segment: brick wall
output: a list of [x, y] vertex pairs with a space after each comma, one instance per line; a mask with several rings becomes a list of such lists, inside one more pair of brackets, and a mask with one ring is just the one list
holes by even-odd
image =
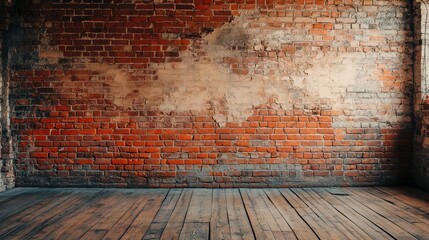
[[429, 188], [429, 84], [426, 79], [429, 79], [429, 63], [427, 59], [429, 55], [429, 47], [427, 42], [429, 31], [429, 25], [427, 17], [429, 5], [425, 4], [421, 1], [414, 1], [414, 18], [415, 40], [415, 59], [414, 72], [415, 92], [414, 103], [416, 128], [415, 129], [415, 140], [414, 144], [415, 148], [415, 157], [413, 169], [414, 182], [419, 186], [428, 190]]
[[[0, 89], [3, 89], [3, 61], [2, 57], [0, 57], [0, 85]], [[5, 177], [3, 171], [0, 171], [0, 192], [5, 190], [5, 186], [4, 181]], [[3, 56], [3, 54], [2, 41], [0, 40], [0, 55], [1, 56]], [[3, 108], [2, 104], [0, 104], [0, 113], [2, 112]], [[1, 39], [2, 39], [3, 31], [0, 31], [0, 38]], [[2, 159], [0, 166], [3, 166], [3, 161]], [[1, 122], [0, 128], [4, 127], [3, 126], [3, 124]], [[1, 151], [1, 143], [0, 145], [0, 153]], [[1, 96], [3, 99], [3, 94]], [[2, 136], [1, 139], [2, 141]], [[3, 16], [2, 14], [1, 16]], [[3, 93], [2, 91], [1, 93]]]
[[11, 54], [11, 107], [18, 186], [102, 186], [133, 187], [236, 187], [335, 186], [387, 184], [409, 181], [412, 158], [413, 39], [411, 6], [404, 0], [195, 0], [72, 1], [19, 1], [15, 7], [9, 39]]
[[1, 95], [0, 100], [0, 114], [1, 118], [0, 123], [0, 128], [2, 132], [0, 139], [0, 188], [0, 192], [14, 187], [13, 159], [12, 155], [10, 123], [9, 110], [9, 103], [8, 99], [9, 91], [9, 70], [7, 66], [7, 50], [6, 43], [2, 40], [6, 38], [7, 32], [9, 25], [9, 13], [11, 1], [0, 1], [0, 91]]

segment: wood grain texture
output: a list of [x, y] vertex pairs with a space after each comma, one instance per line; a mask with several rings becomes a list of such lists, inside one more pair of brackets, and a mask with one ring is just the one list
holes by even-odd
[[413, 188], [363, 187], [365, 188], [341, 188], [335, 189], [323, 188], [265, 189], [83, 189], [58, 189], [22, 188], [0, 194], [0, 239], [223, 239], [227, 240], [244, 239], [413, 239], [429, 239], [429, 207], [428, 194]]

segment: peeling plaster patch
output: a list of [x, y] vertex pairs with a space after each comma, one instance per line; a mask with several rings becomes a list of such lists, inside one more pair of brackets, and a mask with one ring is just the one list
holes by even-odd
[[195, 111], [213, 109], [215, 113], [214, 119], [222, 126], [228, 121], [243, 121], [253, 113], [253, 107], [266, 103], [268, 93], [264, 91], [265, 81], [259, 77], [255, 79], [245, 76], [241, 76], [233, 74], [227, 69], [220, 64], [212, 63], [201, 63], [197, 62], [190, 56], [182, 56], [185, 69], [177, 69], [171, 64], [160, 64], [163, 68], [157, 70], [158, 80], [164, 84], [166, 92], [164, 95], [162, 104], [159, 106], [159, 110], [166, 113], [172, 112]]
[[[64, 56], [63, 52], [59, 50], [59, 47], [53, 44], [51, 44], [51, 40], [49, 36], [46, 32], [46, 29], [45, 32], [40, 35], [40, 44], [38, 47], [38, 57], [40, 58], [44, 61], [49, 64], [54, 64], [58, 63], [59, 59], [63, 58]], [[45, 24], [48, 25], [52, 23], [46, 22]]]
[[[348, 116], [356, 115], [358, 117], [377, 114], [377, 106], [355, 112], [356, 104], [367, 104], [361, 101], [365, 94], [381, 93], [381, 84], [378, 80], [374, 63], [379, 56], [366, 53], [345, 53], [313, 52], [304, 49], [290, 56], [261, 58], [256, 62], [245, 65], [248, 74], [243, 75], [233, 74], [231, 63], [224, 62], [225, 58], [237, 57], [242, 60], [242, 54], [251, 54], [257, 51], [277, 51], [285, 44], [290, 45], [295, 40], [288, 30], [281, 31], [273, 29], [261, 31], [262, 27], [250, 27], [253, 20], [264, 26], [264, 19], [259, 19], [254, 11], [243, 13], [233, 21], [215, 30], [203, 38], [194, 40], [188, 51], [180, 52], [181, 63], [152, 63], [148, 68], [156, 71], [157, 80], [143, 80], [139, 82], [132, 80], [126, 70], [122, 70], [110, 65], [92, 64], [87, 68], [99, 71], [101, 76], [108, 76], [112, 78], [107, 82], [111, 89], [115, 104], [122, 106], [143, 107], [134, 105], [141, 104], [146, 109], [158, 110], [165, 113], [211, 110], [214, 114], [213, 119], [222, 127], [228, 122], [244, 121], [253, 114], [255, 106], [269, 104], [274, 107], [288, 110], [305, 106], [313, 108], [343, 109]], [[373, 101], [372, 104], [382, 104]]]
[[[249, 22], [245, 20], [250, 16], [251, 21], [255, 21], [254, 15], [247, 13], [234, 19], [234, 21], [215, 30], [204, 38], [200, 48], [205, 54], [204, 59], [197, 58], [195, 54], [182, 52], [183, 62], [178, 65], [170, 63], [156, 64], [158, 78], [168, 90], [168, 95], [163, 98], [160, 110], [167, 113], [177, 111], [202, 110], [213, 109], [215, 113], [214, 119], [221, 127], [228, 121], [242, 121], [253, 114], [254, 107], [263, 104], [270, 104], [286, 110], [291, 110], [296, 103], [320, 108], [320, 102], [327, 102], [329, 106], [348, 109], [355, 107], [349, 103], [354, 99], [348, 96], [348, 92], [362, 92], [379, 91], [381, 86], [375, 77], [374, 56], [368, 56], [364, 53], [322, 53], [313, 58], [306, 55], [300, 55], [283, 58], [264, 58], [264, 60], [248, 66], [249, 74], [241, 75], [231, 74], [230, 64], [225, 64], [222, 60], [229, 57], [240, 57], [241, 52], [254, 52], [254, 47], [260, 45], [261, 50], [274, 49], [279, 49], [282, 44], [290, 43], [291, 37], [288, 31], [282, 31], [274, 30], [261, 32], [257, 29], [248, 27]], [[237, 52], [232, 46], [237, 45], [248, 48]]]
[[[305, 70], [303, 76], [296, 76], [297, 81], [293, 82], [296, 87], [302, 87], [316, 97], [334, 99], [347, 98], [347, 93], [354, 92], [379, 92], [381, 89], [381, 84], [377, 79], [375, 75], [375, 71], [366, 68], [371, 68], [370, 65], [374, 63], [375, 59], [369, 58], [363, 53], [355, 53], [351, 54], [343, 54], [337, 55], [333, 54], [320, 57], [313, 60], [312, 65]], [[337, 102], [333, 102], [334, 106]]]

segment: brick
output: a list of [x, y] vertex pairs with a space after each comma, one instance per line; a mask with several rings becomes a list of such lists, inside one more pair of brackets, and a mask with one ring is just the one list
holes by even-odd
[[[411, 17], [404, 1], [347, 0], [247, 1], [237, 4], [224, 1], [190, 0], [144, 2], [119, 0], [101, 4], [73, 3], [50, 4], [42, 2], [32, 12], [33, 19], [12, 19], [21, 23], [10, 50], [14, 53], [10, 63], [20, 62], [11, 66], [10, 87], [12, 145], [2, 139], [2, 151], [15, 156], [16, 168], [18, 185], [31, 179], [35, 185], [80, 186], [84, 184], [91, 186], [131, 186], [138, 178], [147, 186], [189, 187], [220, 186], [258, 187], [275, 182], [287, 186], [317, 186], [321, 183], [335, 186], [369, 184], [391, 184], [407, 175], [406, 170], [412, 165], [408, 157], [412, 155], [412, 127], [413, 116], [411, 100], [414, 90], [411, 83], [415, 74], [412, 48], [409, 39], [414, 33], [410, 27]], [[421, 143], [429, 131], [421, 119], [416, 133], [422, 132]], [[76, 181], [76, 177], [83, 177], [98, 176], [85, 183]], [[45, 26], [42, 42], [35, 26]], [[59, 174], [55, 180], [48, 177], [54, 168]], [[36, 54], [41, 59], [21, 58]], [[243, 16], [243, 11], [252, 11], [252, 16]], [[415, 146], [422, 154], [424, 146]], [[1, 108], [2, 117], [8, 114]]]

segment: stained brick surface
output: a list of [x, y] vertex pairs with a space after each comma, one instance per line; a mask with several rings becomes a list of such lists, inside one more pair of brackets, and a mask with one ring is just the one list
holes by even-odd
[[14, 180], [15, 178], [13, 170], [13, 161], [11, 141], [10, 121], [9, 100], [8, 102], [9, 90], [9, 70], [7, 62], [7, 54], [8, 52], [5, 40], [7, 37], [7, 32], [10, 22], [9, 10], [10, 12], [11, 1], [0, 1], [0, 96], [0, 128], [2, 132], [0, 138], [0, 192], [6, 189], [14, 188]]
[[427, 6], [421, 1], [414, 1], [414, 14], [413, 23], [414, 21], [415, 43], [414, 54], [415, 58], [414, 71], [414, 83], [415, 87], [414, 108], [416, 126], [414, 133], [415, 138], [414, 147], [414, 153], [413, 176], [415, 184], [429, 191], [429, 133], [429, 86], [427, 80], [429, 76], [428, 68], [429, 66], [429, 62], [426, 58], [429, 56], [428, 33], [429, 26], [427, 22], [428, 17]]
[[413, 33], [411, 7], [406, 1], [318, 0], [227, 0], [81, 1], [20, 1], [15, 5], [9, 40], [11, 52], [11, 103], [17, 183], [22, 186], [209, 187], [262, 187], [394, 184], [408, 179], [412, 160]]

